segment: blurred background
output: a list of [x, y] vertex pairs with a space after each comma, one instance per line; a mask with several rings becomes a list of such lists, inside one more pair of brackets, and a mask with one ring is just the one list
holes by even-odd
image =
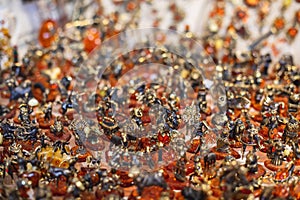
[[[56, 20], [61, 27], [67, 22], [73, 21], [80, 18], [91, 19], [96, 12], [106, 15], [117, 11], [120, 15], [121, 20], [125, 23], [134, 16], [137, 23], [135, 27], [128, 28], [136, 28], [153, 27], [154, 22], [157, 22], [157, 26], [164, 29], [170, 28], [174, 23], [174, 18], [173, 14], [170, 10], [171, 4], [176, 3], [180, 19], [176, 23], [176, 30], [184, 33], [186, 25], [189, 25], [189, 30], [200, 36], [207, 34], [207, 29], [213, 22], [208, 18], [217, 1], [226, 3], [224, 17], [222, 20], [222, 26], [218, 32], [221, 36], [227, 34], [228, 27], [234, 17], [235, 10], [240, 7], [246, 8], [247, 18], [245, 22], [245, 26], [250, 34], [250, 38], [238, 38], [237, 43], [237, 50], [246, 51], [248, 47], [253, 41], [269, 31], [275, 18], [279, 16], [284, 17], [288, 26], [293, 24], [295, 11], [300, 9], [300, 4], [295, 0], [257, 0], [257, 2], [264, 3], [269, 3], [268, 12], [266, 16], [262, 28], [258, 23], [258, 8], [247, 7], [244, 0], [172, 0], [168, 1], [156, 0], [135, 0], [131, 1], [123, 0], [0, 0], [0, 20], [5, 20], [12, 36], [11, 41], [12, 45], [18, 45], [21, 56], [25, 51], [28, 43], [37, 43], [38, 31], [43, 21], [50, 18]], [[283, 42], [287, 37], [285, 32], [267, 38], [269, 43], [262, 48], [262, 53], [269, 52], [277, 57], [281, 54], [290, 53], [295, 56], [295, 61], [299, 63], [300, 59], [298, 55], [300, 44], [300, 39], [298, 35], [292, 42]], [[138, 13], [128, 10], [129, 6], [134, 6], [133, 2], [141, 2]], [[284, 12], [281, 8], [284, 3], [289, 3], [288, 7]]]

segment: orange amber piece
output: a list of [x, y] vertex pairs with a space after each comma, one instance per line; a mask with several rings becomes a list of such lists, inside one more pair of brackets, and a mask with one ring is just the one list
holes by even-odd
[[189, 153], [194, 153], [201, 144], [199, 143], [201, 143], [200, 139], [193, 139], [191, 142], [190, 146], [188, 150]]
[[37, 187], [40, 179], [40, 173], [36, 171], [31, 171], [33, 172], [30, 172], [23, 174], [22, 175], [23, 178], [26, 178], [31, 181], [31, 185], [33, 188]]
[[159, 199], [161, 196], [162, 191], [163, 193], [163, 188], [162, 188], [158, 186], [152, 186], [144, 188], [144, 190], [143, 190], [141, 195], [141, 199]]
[[219, 16], [224, 16], [225, 14], [225, 8], [223, 7], [218, 7], [216, 10], [216, 14]]
[[130, 0], [126, 7], [127, 11], [131, 12], [131, 11], [135, 10], [137, 6], [135, 2], [132, 2]]
[[46, 48], [50, 46], [56, 40], [57, 36], [57, 30], [58, 26], [56, 22], [53, 20], [49, 19], [45, 21], [44, 21], [41, 26], [39, 33], [38, 39], [41, 45], [41, 46]]
[[54, 196], [62, 196], [66, 194], [67, 192], [68, 185], [66, 181], [66, 178], [62, 176], [61, 176], [57, 179], [59, 180], [53, 180], [48, 184], [48, 188], [49, 187], [51, 191]]
[[247, 6], [251, 7], [255, 7], [258, 6], [259, 2], [260, 4], [260, 0], [244, 0], [244, 2]]
[[163, 134], [159, 133], [158, 136], [158, 140], [164, 144], [168, 144], [170, 142], [170, 138], [167, 134]]
[[298, 32], [297, 28], [293, 27], [289, 28], [287, 32], [288, 36], [292, 39], [294, 39], [298, 33]]
[[273, 191], [273, 195], [276, 197], [283, 198], [283, 199], [287, 198], [289, 194], [289, 190], [288, 186], [282, 184], [278, 185], [280, 184], [276, 185]]
[[295, 15], [295, 16], [297, 23], [300, 23], [300, 10], [298, 10]]
[[133, 178], [129, 177], [128, 172], [124, 171], [122, 171], [118, 170], [117, 173], [117, 174], [120, 178], [120, 183], [121, 181], [120, 185], [123, 187], [128, 187], [132, 185], [133, 185], [134, 181]]
[[292, 193], [293, 195], [296, 199], [300, 199], [300, 184], [297, 184], [294, 188]]
[[273, 25], [277, 30], [282, 30], [283, 29], [285, 25], [285, 21], [284, 18], [280, 17], [277, 17], [274, 22]]
[[275, 176], [275, 180], [278, 181], [282, 181], [288, 178], [289, 174], [288, 170], [286, 169], [283, 170], [278, 172], [277, 172]]
[[86, 190], [84, 191], [80, 194], [80, 199], [91, 200], [96, 200], [96, 198], [95, 194], [91, 191]]
[[87, 29], [85, 35], [84, 40], [83, 38], [84, 50], [89, 53], [95, 48], [101, 44], [100, 33], [96, 28], [92, 27], [92, 28]]
[[244, 20], [246, 20], [248, 16], [247, 12], [245, 12], [247, 11], [242, 8], [238, 8], [237, 13], [236, 11], [236, 15], [239, 19]]

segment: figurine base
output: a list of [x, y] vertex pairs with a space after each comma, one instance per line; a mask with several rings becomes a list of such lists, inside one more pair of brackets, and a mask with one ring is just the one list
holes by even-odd
[[71, 150], [71, 155], [73, 156], [77, 155], [78, 157], [78, 162], [85, 162], [87, 157], [92, 155], [91, 154], [89, 151], [87, 151], [83, 152], [85, 153], [78, 152], [78, 150], [79, 146], [74, 146]]
[[51, 140], [54, 142], [57, 141], [61, 141], [65, 142], [69, 141], [71, 137], [71, 133], [69, 129], [65, 127], [64, 128], [63, 132], [59, 135], [57, 135], [53, 133], [49, 130], [45, 131], [45, 135]]
[[264, 163], [265, 167], [272, 171], [277, 171], [281, 169], [285, 169], [286, 168], [285, 163], [284, 161], [281, 165], [278, 166], [273, 164], [272, 164], [271, 160], [268, 160], [264, 161]]
[[49, 188], [50, 188], [53, 195], [59, 196], [63, 196], [67, 193], [67, 189], [68, 185], [66, 179], [66, 178], [61, 176], [61, 177], [57, 179], [59, 180], [54, 180], [49, 183]]
[[38, 118], [38, 120], [37, 120], [39, 124], [39, 127], [45, 129], [51, 128], [49, 127], [54, 124], [54, 120], [52, 119], [48, 121], [47, 121], [43, 118]]
[[212, 152], [216, 154], [216, 158], [217, 160], [221, 160], [225, 158], [226, 156], [231, 155], [237, 159], [239, 159], [241, 157], [239, 153], [233, 149], [231, 148], [229, 148], [229, 152], [228, 153], [226, 152], [222, 152], [218, 151], [216, 147], [214, 147], [211, 149], [211, 153]]
[[232, 148], [241, 148], [242, 147], [242, 143], [240, 142], [233, 142], [235, 143], [229, 146]]
[[262, 165], [258, 164], [257, 167], [258, 167], [258, 171], [254, 173], [248, 172], [246, 176], [248, 181], [253, 181], [251, 180], [257, 179], [262, 176], [266, 173], [266, 171]]
[[17, 142], [23, 147], [21, 148], [27, 151], [32, 152], [36, 149], [36, 148], [40, 146], [42, 144], [39, 142], [34, 141], [36, 142], [34, 142], [30, 140], [26, 140], [28, 141], [23, 141]]
[[188, 148], [187, 152], [192, 153], [196, 153], [196, 151], [200, 146], [201, 144], [202, 146], [200, 139], [198, 138], [199, 139], [194, 139], [191, 141], [189, 149]]
[[182, 182], [177, 180], [175, 176], [172, 174], [166, 181], [168, 185], [171, 188], [169, 189], [176, 190], [181, 190], [185, 187], [188, 186], [187, 180]]
[[219, 186], [220, 186], [220, 183], [218, 178], [215, 178], [211, 180], [211, 184], [210, 184], [212, 192], [212, 196], [219, 198], [217, 199], [221, 198], [222, 194], [222, 192]]
[[294, 161], [295, 166], [300, 166], [300, 159], [298, 159]]

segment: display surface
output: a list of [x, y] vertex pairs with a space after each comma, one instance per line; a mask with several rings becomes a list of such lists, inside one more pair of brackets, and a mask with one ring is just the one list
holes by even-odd
[[[53, 0], [4, 2], [0, 7], [0, 66], [0, 198], [6, 199], [218, 199], [300, 199], [299, 167], [300, 163], [299, 135], [300, 131], [300, 73], [298, 53], [300, 17], [300, 2], [295, 0], [247, 0], [177, 1], [135, 0], [131, 1], [115, 0], [54, 1]], [[28, 24], [22, 32], [21, 23]], [[26, 13], [26, 17], [22, 18], [20, 13]]]

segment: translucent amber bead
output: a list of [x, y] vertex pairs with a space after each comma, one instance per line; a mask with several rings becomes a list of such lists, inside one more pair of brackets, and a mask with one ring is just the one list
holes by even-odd
[[[298, 10], [295, 14], [296, 22], [299, 23], [300, 23], [300, 10]], [[299, 2], [300, 2], [300, 1], [299, 0]]]
[[260, 0], [244, 0], [244, 2], [247, 6], [251, 7], [255, 7], [258, 6], [259, 2], [260, 4]]
[[293, 39], [297, 36], [298, 32], [297, 28], [293, 27], [292, 27], [288, 29], [287, 33], [290, 38]]
[[285, 21], [284, 18], [280, 17], [277, 17], [274, 22], [273, 25], [277, 30], [282, 30], [283, 29], [285, 25]]
[[57, 36], [57, 30], [58, 26], [56, 22], [53, 20], [49, 19], [45, 21], [44, 21], [41, 26], [39, 33], [39, 35], [38, 39], [41, 45], [42, 46], [46, 48], [50, 46], [56, 40]]
[[85, 36], [83, 42], [84, 46], [84, 50], [89, 53], [95, 48], [101, 44], [100, 33], [96, 28], [90, 28], [86, 30]]

